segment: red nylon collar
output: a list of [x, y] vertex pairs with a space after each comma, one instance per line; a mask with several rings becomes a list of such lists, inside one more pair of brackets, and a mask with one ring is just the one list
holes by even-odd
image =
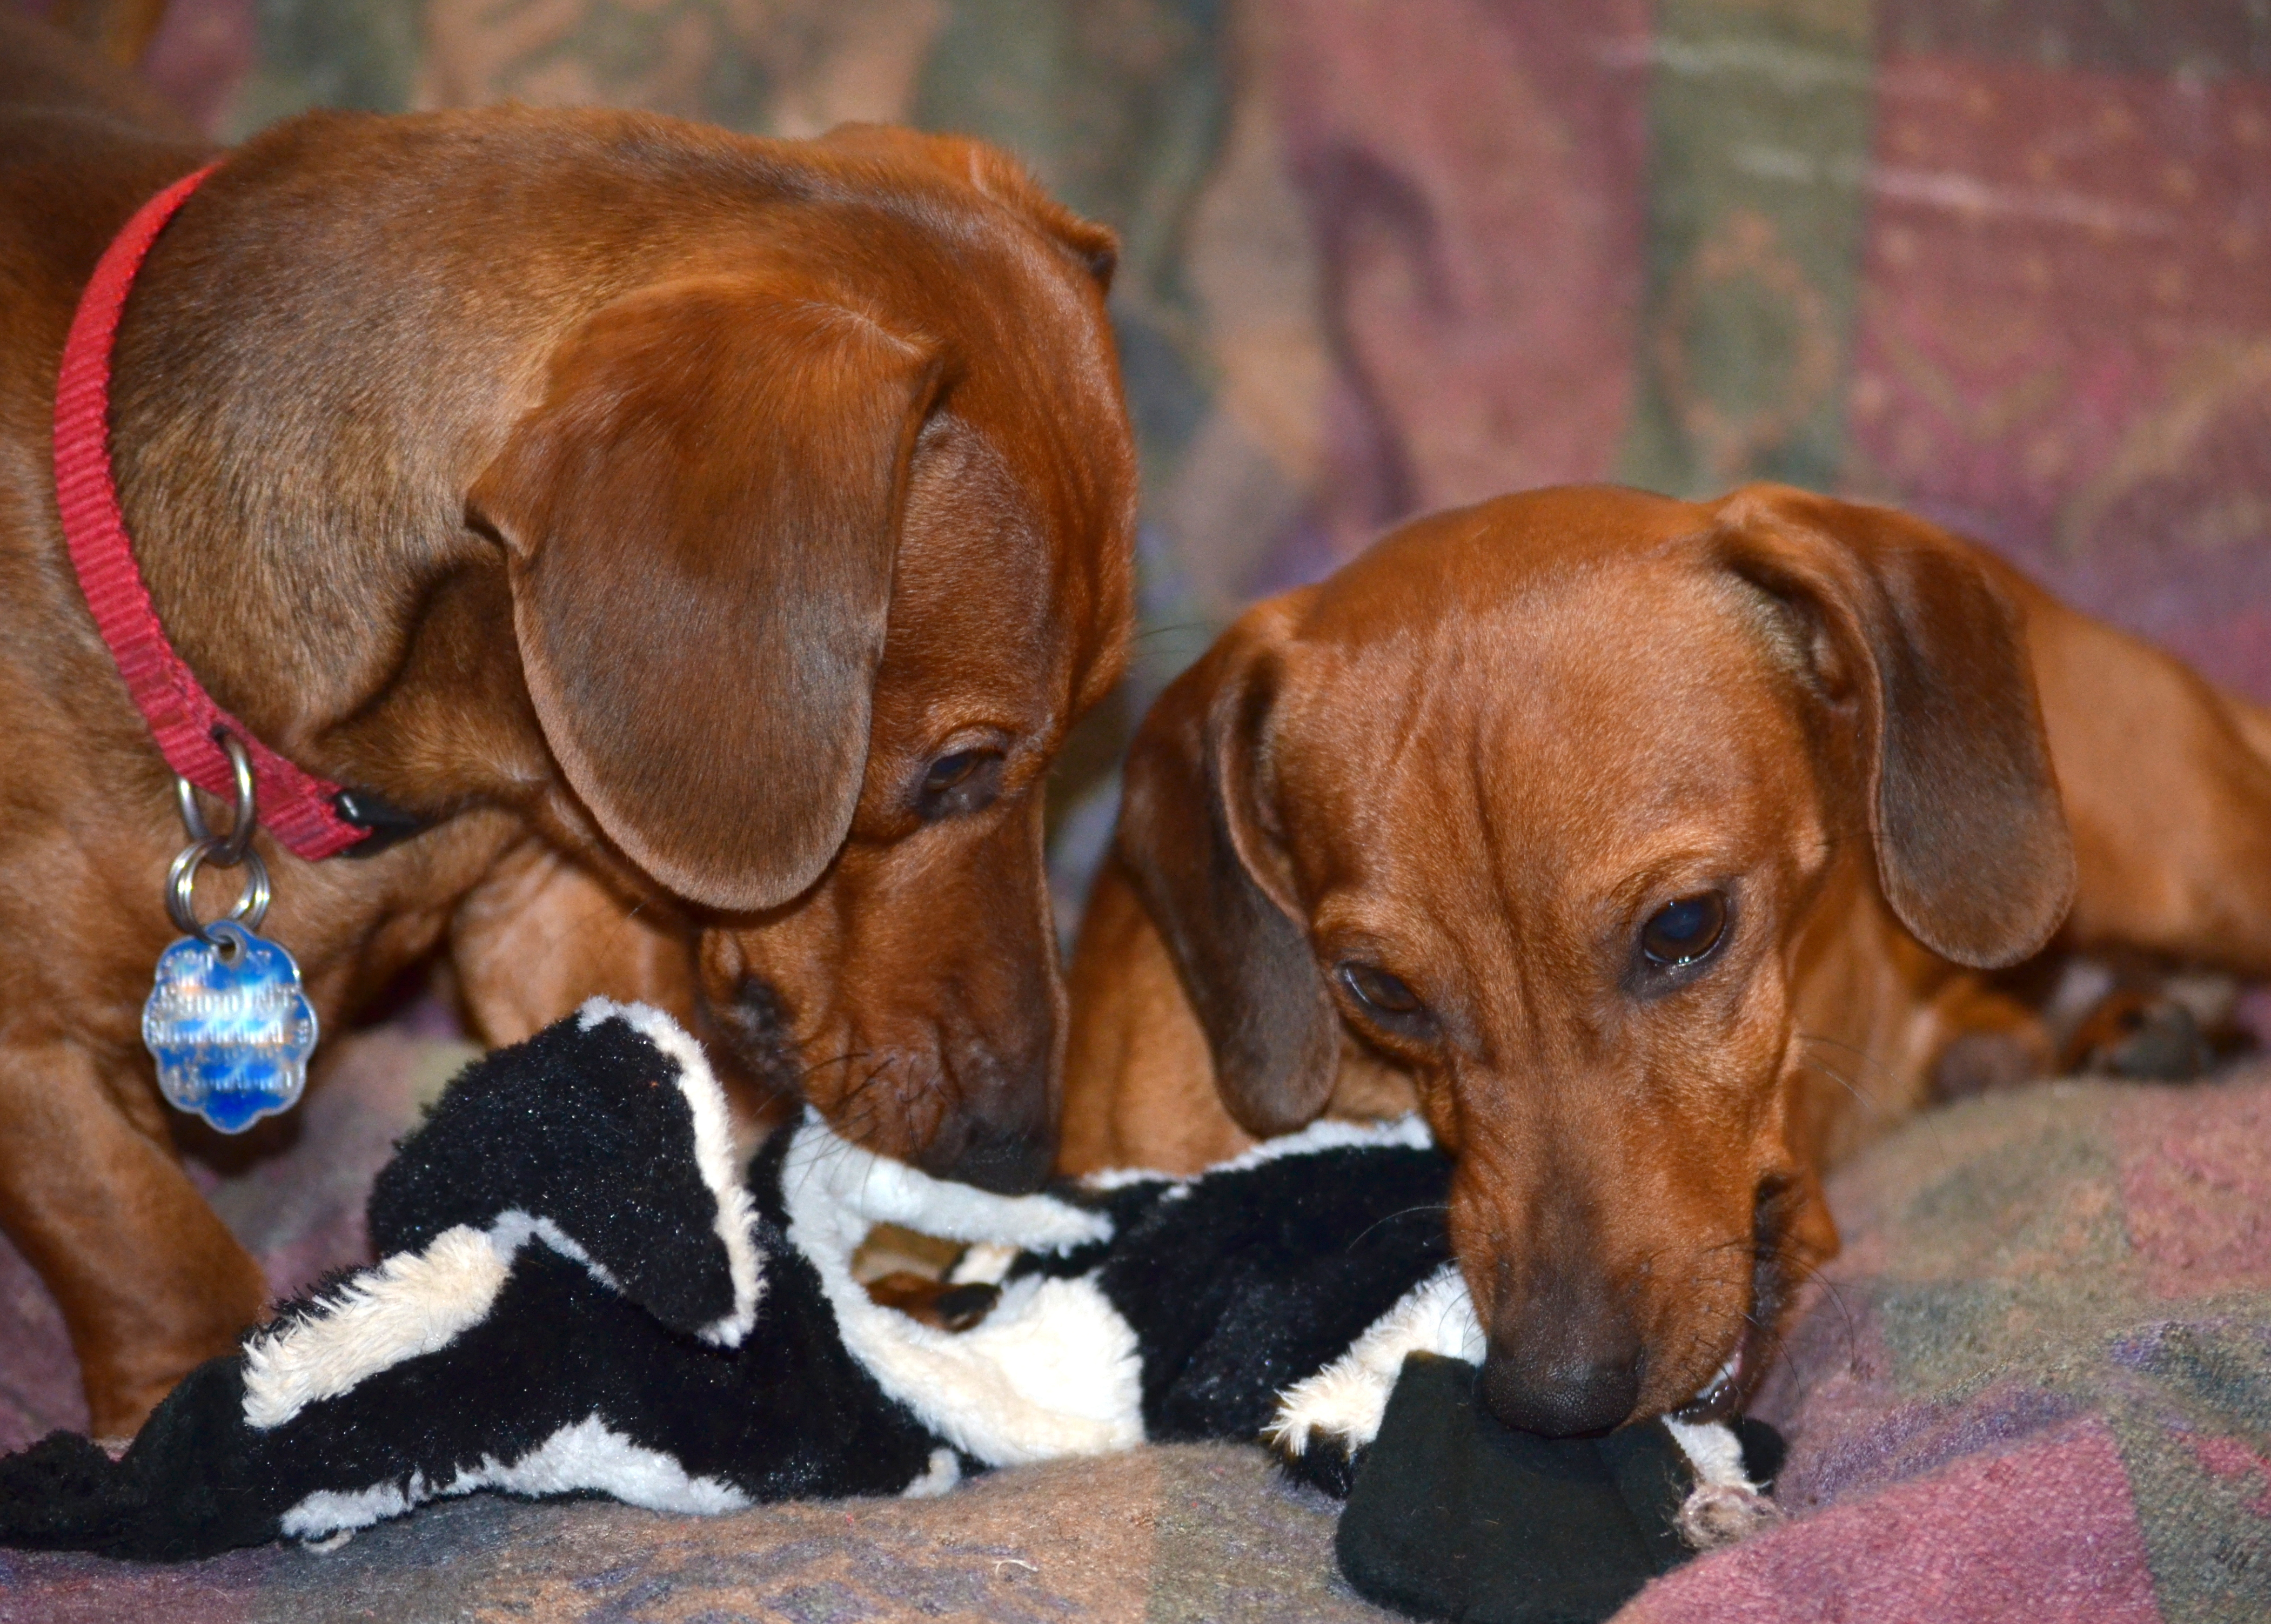
[[336, 802], [341, 787], [308, 773], [261, 744], [242, 724], [220, 708], [171, 646], [159, 621], [124, 528], [108, 443], [111, 351], [124, 302], [140, 265], [160, 229], [217, 164], [181, 178], [138, 210], [103, 255], [71, 323], [58, 378], [54, 420], [54, 457], [58, 509], [72, 565], [103, 639], [165, 759], [175, 772], [226, 801], [233, 799], [233, 770], [216, 737], [223, 730], [236, 736], [249, 754], [257, 784], [259, 822], [298, 857], [313, 861], [346, 851], [373, 831], [343, 817]]

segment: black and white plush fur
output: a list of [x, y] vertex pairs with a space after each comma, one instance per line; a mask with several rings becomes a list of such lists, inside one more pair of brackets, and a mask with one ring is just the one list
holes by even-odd
[[[712, 1513], [779, 1498], [942, 1492], [969, 1471], [1171, 1439], [1267, 1438], [1304, 1475], [1343, 1493], [1410, 1352], [1479, 1360], [1483, 1338], [1448, 1252], [1441, 1216], [1448, 1166], [1415, 1121], [1375, 1129], [1326, 1123], [1188, 1180], [1123, 1173], [1051, 1194], [1011, 1199], [938, 1181], [846, 1144], [815, 1116], [777, 1136], [737, 1178], [722, 1096], [696, 1044], [659, 1012], [594, 999], [577, 1017], [469, 1068], [379, 1178], [369, 1208], [378, 1263], [309, 1297], [175, 1389], [120, 1461], [63, 1433], [0, 1463], [0, 1543], [173, 1560], [281, 1538], [320, 1542], [440, 1497], [492, 1488], [530, 1496], [596, 1492], [652, 1509]], [[971, 1245], [956, 1278], [999, 1285], [999, 1300], [972, 1330], [945, 1331], [873, 1302], [851, 1272], [853, 1250], [884, 1222]], [[1702, 1494], [1754, 1495], [1729, 1428], [1672, 1426]]]

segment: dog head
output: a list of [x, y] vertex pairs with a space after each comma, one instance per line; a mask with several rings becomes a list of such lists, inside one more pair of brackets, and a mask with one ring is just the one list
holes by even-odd
[[1048, 1163], [1062, 1001], [1041, 860], [1041, 778], [1068, 725], [1117, 679], [1130, 618], [1133, 453], [1103, 302], [1113, 239], [1046, 200], [1009, 159], [974, 143], [855, 128], [806, 150], [797, 190], [743, 230], [674, 254], [670, 275], [614, 299], [554, 351], [545, 394], [472, 489], [471, 511], [504, 546], [527, 693], [562, 776], [607, 840], [637, 869], [700, 911], [702, 986], [720, 1025], [765, 1080], [811, 1101], [870, 1148], [996, 1188], [1036, 1183]]
[[1323, 1108], [1344, 1031], [1410, 1072], [1436, 1134], [1457, 1155], [1450, 1228], [1490, 1345], [1483, 1390], [1501, 1419], [1548, 1434], [1582, 1434], [1667, 1411], [1724, 1412], [1761, 1375], [1795, 1285], [1837, 1245], [1812, 1164], [1792, 977], [1835, 886], [1869, 883], [1917, 942], [1965, 965], [2013, 963], [2046, 941], [2071, 900], [2073, 863], [2017, 613], [1960, 544], [1899, 514], [1758, 487], [1709, 508], [1605, 488], [1539, 491], [1418, 521], [1328, 581], [1259, 606], [1164, 695], [1138, 734], [1128, 771], [1120, 846], [1206, 1032], [1224, 1101], [1251, 1133], [1283, 1132]]

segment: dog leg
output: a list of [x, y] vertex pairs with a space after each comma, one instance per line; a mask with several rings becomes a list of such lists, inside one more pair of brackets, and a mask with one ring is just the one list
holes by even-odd
[[122, 1106], [104, 1085], [93, 1059], [77, 1046], [55, 1043], [0, 1051], [0, 1223], [56, 1294], [79, 1360], [93, 1436], [127, 1437], [186, 1373], [207, 1359], [234, 1352], [241, 1334], [264, 1318], [269, 1292], [261, 1270], [195, 1189], [165, 1140], [164, 1117], [153, 1099], [144, 1121]]
[[895, 1309], [924, 1324], [954, 1333], [967, 1330], [983, 1321], [1000, 1299], [1000, 1287], [986, 1283], [958, 1284], [931, 1279], [907, 1270], [895, 1270], [864, 1282], [868, 1299], [878, 1306]]
[[1947, 1036], [1932, 1062], [1931, 1082], [1933, 1097], [1944, 1101], [1968, 1098], [2052, 1076], [2058, 1058], [2058, 1048], [2044, 1021], [2017, 1000], [1984, 984], [1978, 976], [1958, 977], [1933, 1002], [1932, 1015]]
[[594, 875], [541, 841], [531, 840], [506, 856], [458, 906], [450, 928], [450, 953], [468, 1024], [477, 1039], [494, 1047], [518, 1043], [576, 1010], [593, 995], [659, 1007], [682, 1024], [692, 1024], [696, 1002], [692, 959], [687, 937], [674, 912], [660, 902], [646, 906], [627, 901]]
[[1232, 1120], [1217, 1092], [1207, 1040], [1180, 984], [1173, 959], [1128, 878], [1115, 859], [1100, 870], [1088, 904], [1067, 981], [1071, 1013], [1066, 1062], [1059, 1173], [1070, 1177], [1105, 1167], [1130, 1166], [1188, 1174], [1242, 1151], [1255, 1142]]

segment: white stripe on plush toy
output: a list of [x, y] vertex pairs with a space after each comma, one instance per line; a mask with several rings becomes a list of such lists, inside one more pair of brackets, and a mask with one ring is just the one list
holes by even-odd
[[1262, 1141], [1231, 1159], [1210, 1166], [1198, 1174], [1178, 1174], [1142, 1168], [1115, 1167], [1083, 1174], [1079, 1181], [1083, 1188], [1106, 1192], [1144, 1182], [1185, 1187], [1201, 1177], [1247, 1170], [1290, 1156], [1309, 1155], [1338, 1149], [1432, 1149], [1435, 1144], [1431, 1132], [1417, 1112], [1371, 1122], [1324, 1118], [1299, 1131]]
[[337, 1535], [343, 1540], [348, 1533], [385, 1519], [399, 1516], [432, 1498], [421, 1472], [414, 1472], [402, 1485], [387, 1481], [360, 1491], [345, 1492], [321, 1490], [313, 1492], [283, 1513], [279, 1530], [285, 1538], [312, 1541]]
[[421, 1471], [356, 1492], [314, 1491], [285, 1512], [279, 1524], [284, 1537], [311, 1541], [362, 1528], [438, 1498], [460, 1496], [491, 1487], [536, 1497], [594, 1490], [631, 1505], [663, 1511], [712, 1515], [744, 1509], [752, 1503], [749, 1495], [722, 1479], [689, 1475], [674, 1456], [637, 1444], [610, 1428], [596, 1412], [582, 1421], [562, 1427], [510, 1464], [487, 1455], [478, 1466], [461, 1469], [449, 1483], [434, 1486]]
[[273, 1333], [249, 1337], [245, 1344], [243, 1417], [248, 1427], [263, 1431], [287, 1422], [307, 1404], [347, 1393], [366, 1378], [407, 1359], [435, 1352], [486, 1317], [508, 1274], [511, 1253], [471, 1225], [458, 1225], [440, 1233], [421, 1252], [389, 1256]]
[[925, 1499], [940, 1497], [950, 1492], [961, 1480], [959, 1461], [951, 1449], [939, 1448], [932, 1451], [925, 1471], [916, 1477], [899, 1494], [902, 1499]]
[[1396, 1149], [1428, 1150], [1435, 1147], [1433, 1136], [1418, 1113], [1413, 1112], [1391, 1119], [1366, 1121], [1323, 1119], [1298, 1132], [1262, 1141], [1234, 1158], [1205, 1169], [1209, 1174], [1243, 1171], [1291, 1156], [1310, 1155], [1339, 1149]]
[[1062, 1253], [1076, 1247], [1111, 1240], [1113, 1231], [1108, 1218], [1047, 1196], [1004, 1196], [932, 1176], [902, 1162], [875, 1155], [838, 1136], [817, 1111], [808, 1106], [783, 1170], [783, 1188], [805, 1188], [853, 1222], [897, 1224], [939, 1240], [1011, 1245], [1027, 1250]]
[[478, 1467], [464, 1469], [436, 1494], [458, 1496], [491, 1487], [534, 1497], [596, 1490], [627, 1503], [652, 1509], [711, 1516], [752, 1505], [750, 1495], [720, 1479], [689, 1474], [674, 1456], [640, 1445], [607, 1426], [596, 1411], [581, 1422], [559, 1429], [534, 1449], [510, 1464], [487, 1455]]
[[521, 1247], [533, 1240], [585, 1269], [599, 1285], [620, 1292], [616, 1279], [550, 1220], [507, 1208], [484, 1231], [460, 1225], [442, 1233], [418, 1253], [391, 1255], [272, 1333], [257, 1334], [246, 1340], [243, 1415], [248, 1426], [264, 1431], [292, 1419], [307, 1404], [345, 1395], [370, 1376], [414, 1357], [436, 1352], [487, 1317]]

